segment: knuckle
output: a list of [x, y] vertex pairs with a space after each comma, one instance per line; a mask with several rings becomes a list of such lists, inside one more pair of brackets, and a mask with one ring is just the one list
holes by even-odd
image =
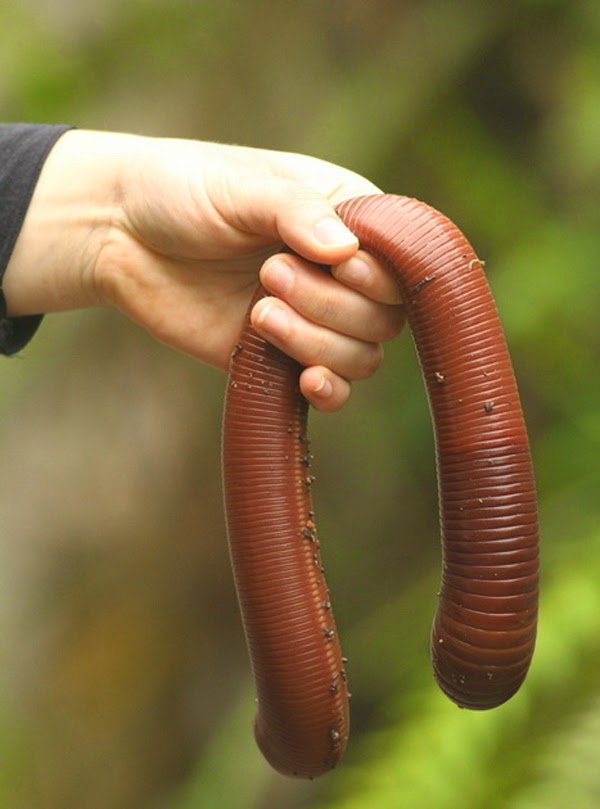
[[382, 346], [378, 343], [368, 345], [364, 352], [364, 356], [361, 363], [359, 364], [356, 379], [366, 379], [372, 376], [381, 366], [384, 354]]
[[394, 311], [386, 313], [386, 315], [381, 321], [381, 326], [380, 339], [383, 341], [388, 341], [394, 339], [402, 330], [405, 320], [403, 312], [394, 310]]
[[327, 366], [329, 365], [332, 352], [331, 347], [331, 342], [328, 334], [324, 332], [325, 333], [318, 334], [312, 342], [311, 349], [311, 353], [313, 357], [313, 364], [317, 364]]
[[313, 297], [309, 302], [312, 318], [315, 322], [325, 325], [331, 323], [335, 313], [335, 307], [330, 296], [326, 294], [321, 294]]

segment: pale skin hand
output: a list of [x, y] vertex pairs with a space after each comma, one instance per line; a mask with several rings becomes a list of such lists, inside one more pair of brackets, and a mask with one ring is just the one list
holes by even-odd
[[[337, 411], [349, 398], [351, 381], [371, 376], [383, 360], [381, 342], [396, 336], [405, 322], [397, 288], [388, 273], [374, 258], [359, 250], [356, 240], [335, 215], [332, 205], [348, 197], [379, 192], [368, 180], [335, 165], [302, 155], [191, 141], [151, 138], [76, 130], [62, 135], [46, 161], [21, 233], [7, 269], [3, 286], [10, 315], [21, 315], [112, 304], [163, 342], [225, 371], [259, 276], [270, 295], [253, 307], [252, 324], [266, 338], [306, 366], [300, 381], [302, 392], [313, 406], [322, 411]], [[331, 274], [323, 272], [316, 264], [334, 265]], [[284, 243], [299, 255], [280, 252]]]

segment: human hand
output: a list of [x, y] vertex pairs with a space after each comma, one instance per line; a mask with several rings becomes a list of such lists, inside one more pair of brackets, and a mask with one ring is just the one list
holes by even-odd
[[[365, 178], [331, 164], [301, 155], [190, 141], [151, 138], [74, 130], [62, 136], [49, 156], [4, 280], [4, 288], [11, 315], [102, 304], [114, 305], [158, 339], [225, 371], [259, 276], [270, 295], [253, 308], [252, 321], [258, 332], [306, 366], [300, 381], [302, 393], [318, 410], [338, 410], [349, 397], [351, 380], [368, 377], [382, 362], [381, 342], [396, 335], [404, 323], [396, 285], [378, 262], [358, 249], [357, 241], [335, 216], [332, 205], [351, 196], [378, 192]], [[333, 264], [333, 274], [325, 273], [314, 264]], [[36, 284], [35, 273], [46, 265], [45, 279]], [[280, 252], [285, 243], [298, 255]], [[53, 222], [62, 227], [54, 233]]]

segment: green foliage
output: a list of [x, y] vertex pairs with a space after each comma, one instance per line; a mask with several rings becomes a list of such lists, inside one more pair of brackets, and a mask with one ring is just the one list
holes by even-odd
[[14, 786], [23, 775], [26, 767], [26, 745], [23, 730], [18, 725], [14, 717], [5, 704], [0, 704], [0, 759], [2, 763], [0, 770], [0, 805], [10, 807], [14, 794]]
[[247, 808], [259, 804], [271, 778], [258, 753], [250, 730], [253, 718], [254, 702], [251, 688], [248, 681], [241, 690], [239, 699], [231, 703], [231, 708], [225, 715], [207, 744], [206, 753], [200, 759], [196, 770], [179, 798], [175, 799], [174, 805], [178, 809], [238, 809], [241, 795]]
[[592, 805], [598, 794], [597, 761], [593, 753], [599, 749], [600, 739], [592, 737], [598, 726], [597, 684], [594, 663], [600, 652], [600, 590], [595, 583], [600, 573], [600, 535], [586, 538], [596, 553], [587, 557], [585, 569], [578, 565], [563, 565], [559, 577], [546, 583], [535, 662], [525, 686], [510, 703], [492, 712], [474, 713], [459, 710], [434, 690], [417, 682], [409, 685], [403, 695], [395, 694], [386, 707], [387, 728], [365, 734], [360, 750], [354, 752], [347, 777], [339, 780], [333, 794], [317, 804], [324, 809], [355, 809], [369, 805], [388, 808], [428, 806], [432, 809], [476, 808], [505, 809], [530, 806], [528, 801], [556, 789], [554, 806], [562, 806], [558, 796], [567, 794], [574, 779], [578, 781], [577, 791], [568, 804], [578, 809]]
[[218, 488], [218, 437], [222, 380], [148, 342], [113, 316], [49, 318], [24, 358], [3, 363], [0, 372], [0, 429], [6, 473], [0, 507], [5, 532], [1, 564], [17, 571], [2, 601], [0, 621], [11, 625], [6, 681], [1, 681], [16, 709], [0, 712], [0, 802], [3, 806], [96, 807], [351, 809], [590, 809], [599, 805], [600, 695], [597, 673], [600, 660], [600, 376], [600, 283], [598, 279], [600, 183], [600, 5], [562, 0], [515, 0], [502, 4], [437, 0], [311, 0], [307, 3], [165, 0], [39, 3], [3, 5], [0, 11], [0, 91], [5, 119], [67, 121], [84, 126], [204, 138], [312, 152], [365, 173], [386, 190], [423, 198], [458, 222], [485, 261], [515, 361], [531, 436], [540, 496], [543, 578], [538, 650], [526, 686], [509, 704], [487, 714], [459, 711], [436, 690], [429, 672], [427, 645], [439, 567], [431, 429], [416, 363], [406, 338], [388, 349], [386, 365], [374, 380], [356, 387], [353, 402], [340, 416], [312, 419], [317, 459], [317, 507], [332, 598], [348, 658], [353, 696], [353, 729], [347, 758], [335, 772], [315, 783], [299, 784], [272, 774], [255, 749], [251, 729], [253, 702], [227, 557]]

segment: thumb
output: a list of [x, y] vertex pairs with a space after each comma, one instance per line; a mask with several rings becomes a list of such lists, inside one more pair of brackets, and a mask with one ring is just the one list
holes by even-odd
[[296, 181], [273, 177], [265, 179], [264, 174], [251, 179], [246, 177], [244, 182], [237, 181], [235, 191], [229, 199], [235, 199], [235, 214], [241, 230], [283, 242], [294, 251], [313, 262], [327, 264], [337, 264], [351, 257], [359, 247], [358, 239], [341, 221], [328, 198], [312, 187]]
[[297, 253], [314, 262], [328, 264], [337, 264], [349, 258], [358, 250], [359, 244], [357, 237], [350, 231], [337, 215], [331, 202], [317, 192], [305, 187], [292, 188], [283, 191], [282, 200], [276, 212], [276, 220], [278, 232], [282, 240]]

